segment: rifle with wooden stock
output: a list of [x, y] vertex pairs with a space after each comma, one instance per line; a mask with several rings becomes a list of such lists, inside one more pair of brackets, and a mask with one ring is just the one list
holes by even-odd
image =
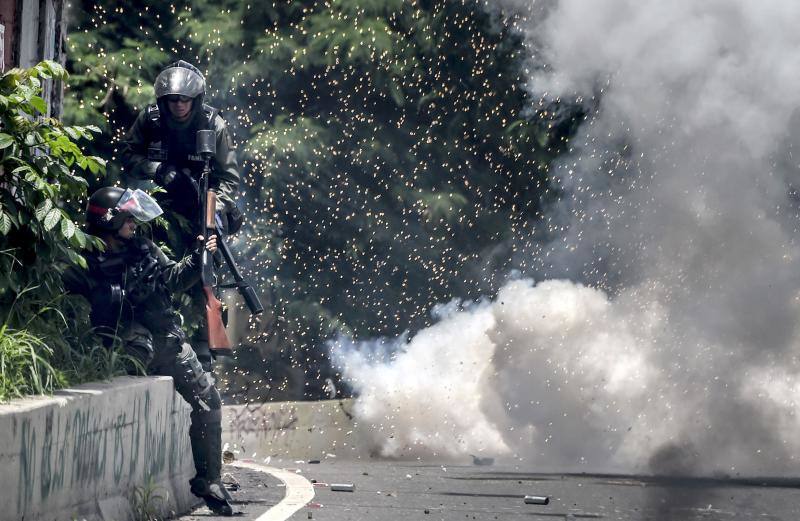
[[212, 254], [205, 247], [205, 242], [216, 229], [215, 217], [216, 209], [216, 193], [208, 189], [210, 172], [210, 161], [216, 152], [216, 138], [213, 131], [202, 130], [197, 132], [196, 142], [198, 154], [204, 159], [204, 165], [200, 181], [200, 217], [199, 228], [203, 237], [201, 260], [201, 280], [206, 302], [206, 321], [208, 341], [211, 352], [218, 356], [230, 356], [233, 352], [230, 341], [227, 336], [222, 316], [222, 304], [216, 297], [214, 293], [214, 285], [216, 281]]
[[[235, 287], [242, 296], [252, 315], [256, 315], [263, 312], [263, 307], [255, 291], [240, 273], [229, 248], [225, 241], [216, 211], [216, 192], [209, 190], [210, 161], [216, 152], [216, 136], [213, 130], [199, 130], [197, 134], [197, 153], [205, 160], [200, 185], [200, 229], [205, 240], [212, 235], [217, 235], [217, 245], [234, 278], [235, 283], [222, 287]], [[230, 356], [234, 352], [227, 336], [222, 318], [222, 304], [216, 297], [213, 290], [216, 279], [214, 271], [214, 260], [212, 254], [203, 246], [201, 261], [201, 279], [206, 300], [206, 322], [208, 330], [209, 349], [217, 356]]]

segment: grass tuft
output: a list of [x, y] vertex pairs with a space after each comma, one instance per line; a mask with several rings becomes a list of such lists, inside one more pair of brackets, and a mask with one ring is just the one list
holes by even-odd
[[163, 521], [163, 517], [160, 513], [165, 509], [165, 505], [169, 498], [169, 492], [165, 489], [155, 484], [151, 477], [143, 486], [134, 486], [130, 500], [131, 507], [133, 511], [135, 521]]
[[53, 367], [49, 360], [53, 353], [53, 349], [39, 337], [27, 330], [16, 330], [3, 326], [0, 330], [0, 402], [31, 394], [47, 394], [64, 385], [67, 381], [63, 372]]

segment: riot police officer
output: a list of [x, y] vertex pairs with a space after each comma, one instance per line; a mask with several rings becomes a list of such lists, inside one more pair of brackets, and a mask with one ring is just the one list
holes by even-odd
[[[190, 481], [191, 492], [204, 499], [211, 510], [219, 515], [232, 515], [231, 498], [220, 481], [221, 465], [221, 400], [211, 375], [203, 369], [181, 328], [180, 318], [172, 304], [172, 293], [182, 291], [200, 279], [200, 251], [193, 252], [177, 262], [168, 259], [160, 249], [149, 240], [135, 235], [136, 220], [146, 222], [161, 214], [162, 210], [154, 199], [141, 190], [107, 187], [97, 190], [90, 198], [86, 213], [87, 231], [105, 241], [106, 250], [86, 252], [87, 270], [71, 267], [63, 275], [66, 291], [82, 295], [91, 303], [91, 322], [107, 344], [119, 339], [125, 351], [145, 367], [152, 374], [172, 376], [177, 390], [192, 407], [189, 436], [197, 475]], [[210, 237], [205, 246], [212, 252], [216, 249], [216, 237]]]
[[[197, 229], [200, 209], [198, 181], [203, 168], [203, 159], [196, 154], [196, 135], [198, 130], [214, 130], [216, 137], [216, 155], [212, 160], [208, 186], [217, 193], [217, 210], [221, 217], [222, 227], [226, 233], [235, 233], [242, 224], [242, 216], [234, 202], [240, 181], [235, 150], [226, 124], [216, 109], [203, 103], [206, 89], [205, 79], [198, 69], [185, 61], [178, 61], [165, 68], [157, 77], [154, 85], [157, 102], [143, 109], [123, 141], [122, 157], [124, 180], [131, 187], [140, 186], [141, 181], [151, 181], [165, 188], [166, 194], [159, 200], [166, 210], [166, 216], [172, 228], [181, 231], [169, 245], [180, 256], [201, 231]], [[188, 323], [199, 326], [192, 338], [192, 343], [204, 368], [210, 372], [212, 359], [208, 346], [204, 315], [205, 303], [202, 290], [198, 284], [189, 290], [191, 306], [186, 312]]]

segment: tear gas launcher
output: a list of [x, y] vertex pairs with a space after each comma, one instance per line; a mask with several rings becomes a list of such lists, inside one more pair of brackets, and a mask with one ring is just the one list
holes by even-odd
[[[197, 153], [205, 160], [200, 185], [200, 228], [203, 232], [204, 240], [213, 234], [217, 234], [217, 245], [235, 281], [232, 285], [223, 287], [236, 287], [253, 316], [263, 312], [263, 306], [254, 290], [241, 274], [225, 239], [216, 210], [216, 192], [209, 189], [210, 161], [216, 152], [216, 136], [214, 130], [199, 130], [197, 134]], [[203, 247], [201, 261], [201, 279], [206, 300], [206, 322], [208, 330], [209, 349], [217, 356], [228, 356], [232, 354], [232, 346], [227, 336], [222, 318], [222, 305], [213, 291], [216, 281], [213, 255]]]

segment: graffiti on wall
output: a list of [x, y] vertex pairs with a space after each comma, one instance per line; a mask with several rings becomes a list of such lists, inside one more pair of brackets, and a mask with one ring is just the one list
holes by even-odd
[[286, 432], [297, 428], [298, 419], [296, 406], [275, 408], [269, 404], [249, 404], [235, 410], [230, 417], [229, 429], [237, 436], [245, 434], [256, 434], [271, 442]]
[[31, 414], [18, 420], [14, 417], [12, 434], [19, 447], [17, 512], [21, 514], [57, 493], [75, 489], [146, 481], [149, 477], [168, 471], [177, 472], [190, 452], [190, 443], [188, 437], [189, 411], [180, 398], [173, 396], [171, 400], [153, 400], [149, 389], [134, 395], [128, 409], [111, 408], [107, 411], [86, 399], [75, 407], [49, 408], [44, 413], [44, 418]]

